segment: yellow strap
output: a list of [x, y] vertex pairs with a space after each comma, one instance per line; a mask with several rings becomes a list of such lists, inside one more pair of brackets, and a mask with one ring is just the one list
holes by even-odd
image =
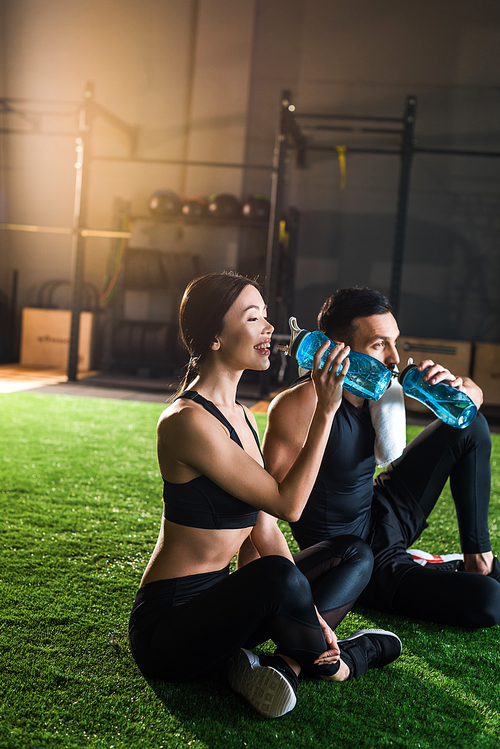
[[344, 190], [346, 186], [346, 146], [335, 146], [338, 154], [338, 158], [340, 174], [340, 189]]
[[281, 220], [279, 224], [279, 241], [284, 247], [287, 251], [289, 244], [289, 233], [286, 226], [286, 221]]

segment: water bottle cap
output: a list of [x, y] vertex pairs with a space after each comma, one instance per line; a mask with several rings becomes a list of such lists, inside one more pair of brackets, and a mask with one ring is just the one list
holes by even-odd
[[291, 356], [295, 357], [296, 352], [299, 345], [308, 331], [299, 328], [297, 322], [296, 318], [292, 316], [289, 318], [290, 334], [291, 335], [289, 345], [278, 346], [278, 349]]
[[400, 384], [403, 385], [403, 382], [408, 372], [416, 368], [417, 365], [411, 363], [406, 366], [399, 374], [398, 379]]
[[302, 329], [291, 339], [290, 346], [290, 356], [295, 357], [299, 346], [302, 341], [307, 334], [308, 336], [308, 330]]

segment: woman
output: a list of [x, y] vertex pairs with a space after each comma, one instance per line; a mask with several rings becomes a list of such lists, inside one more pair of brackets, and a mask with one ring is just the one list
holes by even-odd
[[[344, 536], [308, 549], [293, 561], [285, 541], [271, 516], [293, 521], [299, 517], [316, 478], [334, 415], [340, 404], [343, 380], [348, 367], [348, 347], [337, 346], [321, 370], [319, 364], [324, 347], [316, 355], [313, 377], [319, 400], [304, 447], [288, 474], [279, 485], [265, 470], [253, 415], [235, 401], [238, 382], [245, 368], [262, 371], [268, 368], [272, 326], [267, 320], [265, 305], [256, 283], [232, 274], [209, 274], [193, 281], [186, 289], [180, 308], [180, 332], [191, 357], [186, 376], [174, 404], [161, 415], [158, 426], [158, 458], [164, 485], [164, 515], [157, 544], [141, 581], [130, 620], [129, 637], [133, 655], [144, 676], [178, 683], [204, 677], [229, 660], [229, 683], [261, 713], [275, 718], [294, 708], [299, 672], [337, 682], [360, 676], [370, 667], [384, 665], [400, 655], [401, 645], [396, 635], [378, 630], [361, 631], [338, 643], [332, 630], [346, 614], [372, 574], [372, 555], [366, 544], [355, 536]], [[229, 574], [229, 561], [248, 538], [261, 557]], [[257, 656], [247, 649], [272, 638], [278, 648], [274, 656]]]

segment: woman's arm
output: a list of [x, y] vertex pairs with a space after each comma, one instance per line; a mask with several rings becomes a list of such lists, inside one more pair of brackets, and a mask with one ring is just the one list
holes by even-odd
[[285, 538], [277, 524], [277, 519], [265, 512], [260, 512], [256, 524], [247, 538], [242, 545], [238, 554], [238, 568], [242, 567], [252, 561], [258, 558], [271, 555], [277, 555], [284, 556], [293, 562], [293, 558]]
[[[291, 521], [299, 518], [316, 479], [331, 428], [334, 416], [341, 403], [343, 381], [348, 368], [347, 349], [338, 345], [328, 357], [323, 368], [319, 368], [321, 357], [327, 347], [326, 343], [316, 354], [314, 360], [313, 380], [317, 396], [317, 402], [305, 442], [289, 471], [279, 483], [250, 456], [230, 439], [221, 427], [214, 425], [213, 417], [202, 409], [186, 408], [168, 416], [160, 422], [158, 445], [160, 466], [163, 474], [167, 465], [184, 465], [208, 477], [227, 492], [251, 505], [276, 517]], [[342, 369], [339, 375], [335, 373], [341, 363]]]

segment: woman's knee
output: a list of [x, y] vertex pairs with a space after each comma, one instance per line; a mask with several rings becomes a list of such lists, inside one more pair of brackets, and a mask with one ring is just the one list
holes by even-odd
[[303, 589], [310, 592], [310, 587], [307, 580], [294, 563], [285, 557], [277, 555], [270, 555], [262, 558], [251, 563], [248, 567], [254, 565], [258, 583], [262, 589], [268, 590], [276, 600], [280, 600], [283, 596], [288, 597], [290, 594], [297, 593]]

